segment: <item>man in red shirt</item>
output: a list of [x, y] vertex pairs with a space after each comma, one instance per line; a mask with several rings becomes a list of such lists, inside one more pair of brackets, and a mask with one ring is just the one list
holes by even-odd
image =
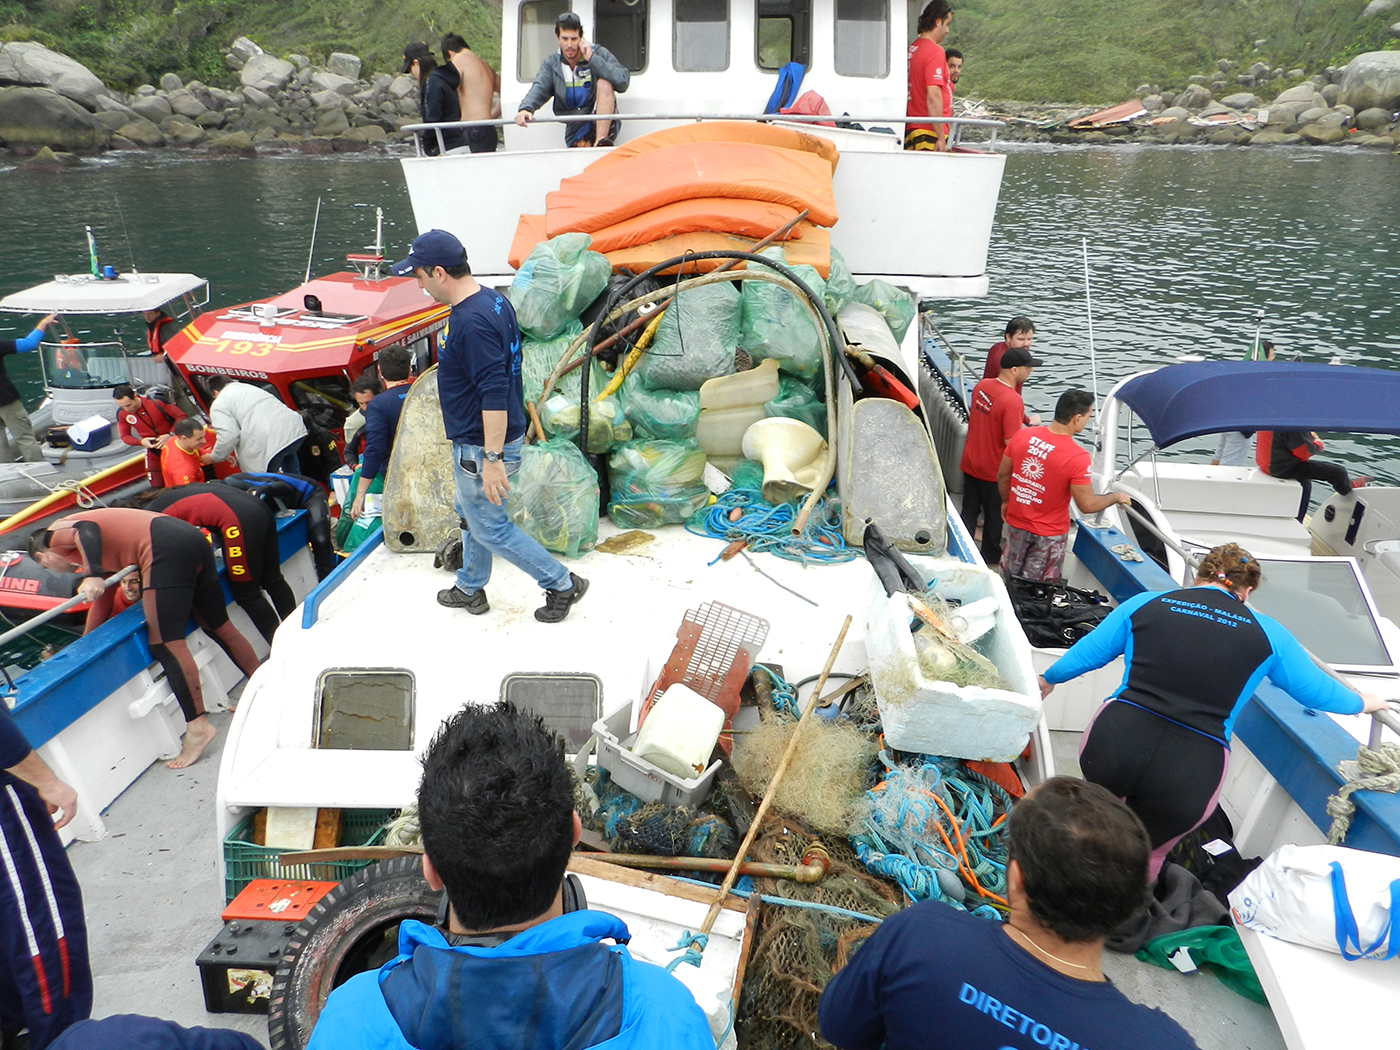
[[164, 487], [173, 488], [203, 482], [205, 478], [201, 455], [208, 444], [206, 430], [197, 419], [186, 417], [175, 424], [171, 437], [163, 446], [161, 452], [161, 465]]
[[113, 396], [118, 405], [117, 423], [118, 435], [125, 444], [145, 448], [147, 478], [152, 488], [161, 488], [164, 484], [161, 468], [160, 452], [176, 422], [187, 415], [176, 405], [168, 405], [154, 398], [139, 396], [130, 384], [121, 384], [114, 389]]
[[[931, 0], [920, 15], [917, 25], [918, 36], [911, 44], [908, 55], [908, 71], [909, 89], [906, 116], [931, 117], [952, 116], [952, 88], [945, 53], [941, 45], [951, 26], [952, 9], [947, 0]], [[907, 124], [904, 145], [905, 150], [927, 150], [948, 151], [948, 124]]]
[[984, 364], [983, 379], [995, 378], [1001, 371], [1001, 356], [1009, 349], [1017, 349], [1029, 352], [1032, 346], [1035, 330], [1034, 323], [1027, 317], [1018, 315], [1006, 323], [1003, 340], [993, 345], [989, 350]]
[[1082, 514], [1094, 514], [1112, 505], [1130, 503], [1130, 497], [1123, 493], [1094, 494], [1090, 482], [1090, 455], [1073, 438], [1089, 424], [1095, 398], [1087, 390], [1075, 389], [1060, 395], [1052, 424], [1022, 429], [1009, 441], [998, 471], [998, 481], [1008, 533], [1000, 567], [1004, 575], [1051, 582], [1060, 578], [1070, 526], [1069, 502], [1072, 498]]
[[979, 381], [970, 396], [968, 431], [960, 466], [964, 476], [961, 516], [970, 533], [974, 534], [979, 516], [985, 515], [981, 550], [988, 565], [998, 564], [1001, 558], [1002, 534], [1001, 498], [997, 476], [1008, 442], [1021, 429], [1024, 407], [1019, 390], [1034, 369], [1043, 363], [1021, 348], [1005, 352], [1001, 359], [1002, 366], [998, 378]]

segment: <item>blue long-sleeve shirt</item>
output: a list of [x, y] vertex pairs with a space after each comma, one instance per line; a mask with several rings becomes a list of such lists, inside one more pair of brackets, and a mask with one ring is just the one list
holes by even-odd
[[34, 351], [40, 344], [44, 334], [42, 329], [36, 328], [24, 338], [13, 340], [0, 340], [0, 408], [21, 400], [20, 393], [5, 371], [3, 358], [11, 354]]
[[503, 411], [507, 413], [506, 443], [522, 438], [526, 427], [521, 366], [521, 336], [512, 305], [502, 294], [484, 287], [452, 308], [447, 335], [439, 354], [438, 373], [439, 397], [447, 436], [450, 441], [481, 446], [484, 442], [482, 412]]
[[1045, 680], [1057, 685], [1124, 656], [1125, 676], [1113, 696], [1227, 743], [1239, 712], [1266, 676], [1299, 702], [1313, 709], [1349, 714], [1362, 711], [1361, 697], [1319, 669], [1287, 629], [1271, 618], [1253, 610], [1227, 592], [1211, 585], [1145, 594], [1126, 600], [1045, 672]]
[[361, 461], [361, 477], [373, 480], [386, 470], [396, 436], [404, 402], [410, 387], [406, 384], [387, 389], [375, 396], [365, 410], [365, 435], [364, 452]]

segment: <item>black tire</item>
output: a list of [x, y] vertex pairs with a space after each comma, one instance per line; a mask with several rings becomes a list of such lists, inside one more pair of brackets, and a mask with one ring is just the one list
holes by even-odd
[[281, 958], [272, 986], [268, 1021], [271, 1050], [303, 1050], [331, 991], [354, 975], [381, 965], [396, 954], [398, 924], [409, 918], [434, 923], [441, 895], [424, 880], [419, 857], [401, 857], [377, 863], [346, 879], [320, 900], [296, 929]]

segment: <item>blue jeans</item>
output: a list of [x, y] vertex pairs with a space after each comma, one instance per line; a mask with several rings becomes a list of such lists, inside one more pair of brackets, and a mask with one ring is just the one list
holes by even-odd
[[300, 473], [299, 458], [299, 450], [305, 439], [300, 437], [270, 458], [266, 472], [277, 474], [293, 474]]
[[[454, 508], [468, 527], [462, 530], [463, 564], [456, 574], [455, 587], [467, 595], [475, 594], [489, 582], [494, 554], [498, 554], [534, 578], [543, 589], [568, 590], [572, 585], [569, 571], [540, 544], [525, 534], [512, 520], [506, 501], [498, 506], [485, 497], [480, 476], [482, 446], [454, 442], [453, 455], [455, 490]], [[518, 471], [523, 439], [505, 444], [502, 455], [508, 476]]]

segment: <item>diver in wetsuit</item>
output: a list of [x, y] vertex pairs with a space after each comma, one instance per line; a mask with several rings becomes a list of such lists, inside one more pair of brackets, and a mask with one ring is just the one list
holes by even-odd
[[1081, 742], [1080, 764], [1084, 777], [1124, 799], [1145, 824], [1152, 844], [1148, 881], [1156, 881], [1165, 857], [1179, 839], [1204, 822], [1214, 810], [1228, 768], [1229, 744], [1237, 716], [1265, 676], [1308, 708], [1346, 714], [1370, 713], [1385, 708], [1385, 701], [1372, 694], [1357, 694], [1320, 670], [1284, 626], [1244, 604], [1262, 578], [1257, 561], [1235, 543], [1214, 548], [1203, 560], [1192, 588], [1138, 595], [1119, 605], [1094, 631], [1077, 643], [1040, 678], [1042, 699], [1057, 685], [1125, 656], [1125, 674], [1122, 686], [1099, 708]]

